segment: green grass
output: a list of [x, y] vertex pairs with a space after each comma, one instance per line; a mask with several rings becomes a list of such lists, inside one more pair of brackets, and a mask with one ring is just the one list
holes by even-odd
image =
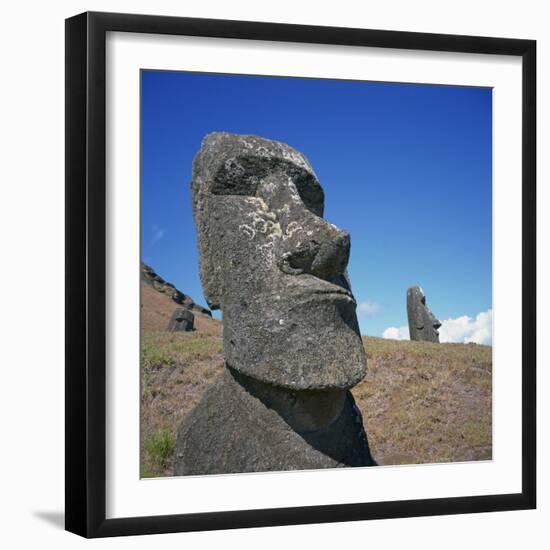
[[177, 363], [187, 360], [197, 360], [209, 358], [221, 352], [221, 339], [198, 332], [158, 332], [143, 332], [141, 346], [141, 364], [143, 369], [152, 370], [168, 366], [173, 366]]
[[144, 477], [152, 477], [153, 472], [164, 469], [172, 459], [175, 445], [175, 438], [172, 430], [163, 429], [147, 436], [144, 441], [143, 445], [146, 455], [146, 464], [145, 473], [150, 475], [144, 475]]

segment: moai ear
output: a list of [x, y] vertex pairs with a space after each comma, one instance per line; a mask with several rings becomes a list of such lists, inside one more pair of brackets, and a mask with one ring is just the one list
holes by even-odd
[[424, 319], [423, 310], [424, 308], [422, 303], [419, 299], [415, 301], [414, 308], [414, 325], [418, 330], [422, 330], [424, 327]]
[[210, 310], [216, 310], [221, 308], [223, 293], [223, 281], [221, 265], [223, 264], [223, 250], [215, 243], [219, 239], [219, 235], [212, 221], [208, 219], [210, 216], [219, 215], [212, 206], [209, 205], [210, 201], [208, 196], [204, 196], [201, 211], [195, 213], [195, 221], [197, 225], [198, 233], [199, 260], [200, 276], [204, 294]]
[[[415, 330], [422, 330], [424, 326], [423, 307], [424, 309], [421, 299], [422, 295], [418, 287], [410, 287], [407, 291], [407, 311], [410, 328]], [[411, 332], [411, 339], [413, 335]]]

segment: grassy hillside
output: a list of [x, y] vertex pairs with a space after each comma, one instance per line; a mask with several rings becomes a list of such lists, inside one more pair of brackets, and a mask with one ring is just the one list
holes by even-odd
[[[172, 315], [176, 309], [182, 306], [173, 301], [169, 296], [158, 291], [150, 285], [142, 281], [141, 284], [141, 329], [146, 333], [152, 331], [165, 331], [168, 325]], [[191, 310], [194, 315], [194, 325], [196, 330], [202, 333], [213, 335], [221, 335], [221, 323], [217, 320], [206, 314], [196, 310]]]
[[[492, 347], [471, 344], [436, 344], [365, 337], [369, 371], [363, 382], [352, 390], [362, 414], [374, 457], [381, 465], [460, 461], [491, 459], [491, 430]], [[222, 374], [223, 364], [220, 324], [211, 319], [218, 331], [198, 331], [187, 333], [168, 333], [143, 327], [141, 360], [142, 378], [142, 476], [172, 476], [174, 439], [177, 426], [196, 405], [206, 390]]]

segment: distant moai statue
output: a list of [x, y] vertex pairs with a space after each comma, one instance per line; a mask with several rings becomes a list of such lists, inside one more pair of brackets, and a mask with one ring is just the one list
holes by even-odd
[[441, 323], [426, 305], [426, 297], [421, 287], [416, 286], [407, 289], [407, 309], [410, 339], [417, 341], [427, 341], [439, 343], [439, 334], [438, 330], [441, 326]]
[[361, 416], [350, 391], [366, 375], [366, 358], [346, 270], [350, 252], [350, 234], [323, 220], [324, 192], [305, 156], [288, 145], [254, 136], [212, 133], [205, 138], [193, 164], [192, 191], [193, 211], [198, 237], [201, 283], [210, 308], [223, 310], [223, 331], [224, 375], [208, 390], [202, 400], [178, 428], [175, 455], [175, 475], [190, 475], [325, 468], [374, 465]]
[[192, 331], [194, 328], [194, 314], [186, 308], [177, 308], [174, 312], [168, 326], [168, 331], [174, 332], [177, 331]]

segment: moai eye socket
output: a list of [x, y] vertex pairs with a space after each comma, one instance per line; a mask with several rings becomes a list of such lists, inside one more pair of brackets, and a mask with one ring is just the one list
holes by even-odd
[[301, 169], [300, 169], [291, 175], [294, 184], [305, 206], [313, 213], [322, 218], [324, 211], [324, 193], [322, 188], [316, 178], [311, 174]]

